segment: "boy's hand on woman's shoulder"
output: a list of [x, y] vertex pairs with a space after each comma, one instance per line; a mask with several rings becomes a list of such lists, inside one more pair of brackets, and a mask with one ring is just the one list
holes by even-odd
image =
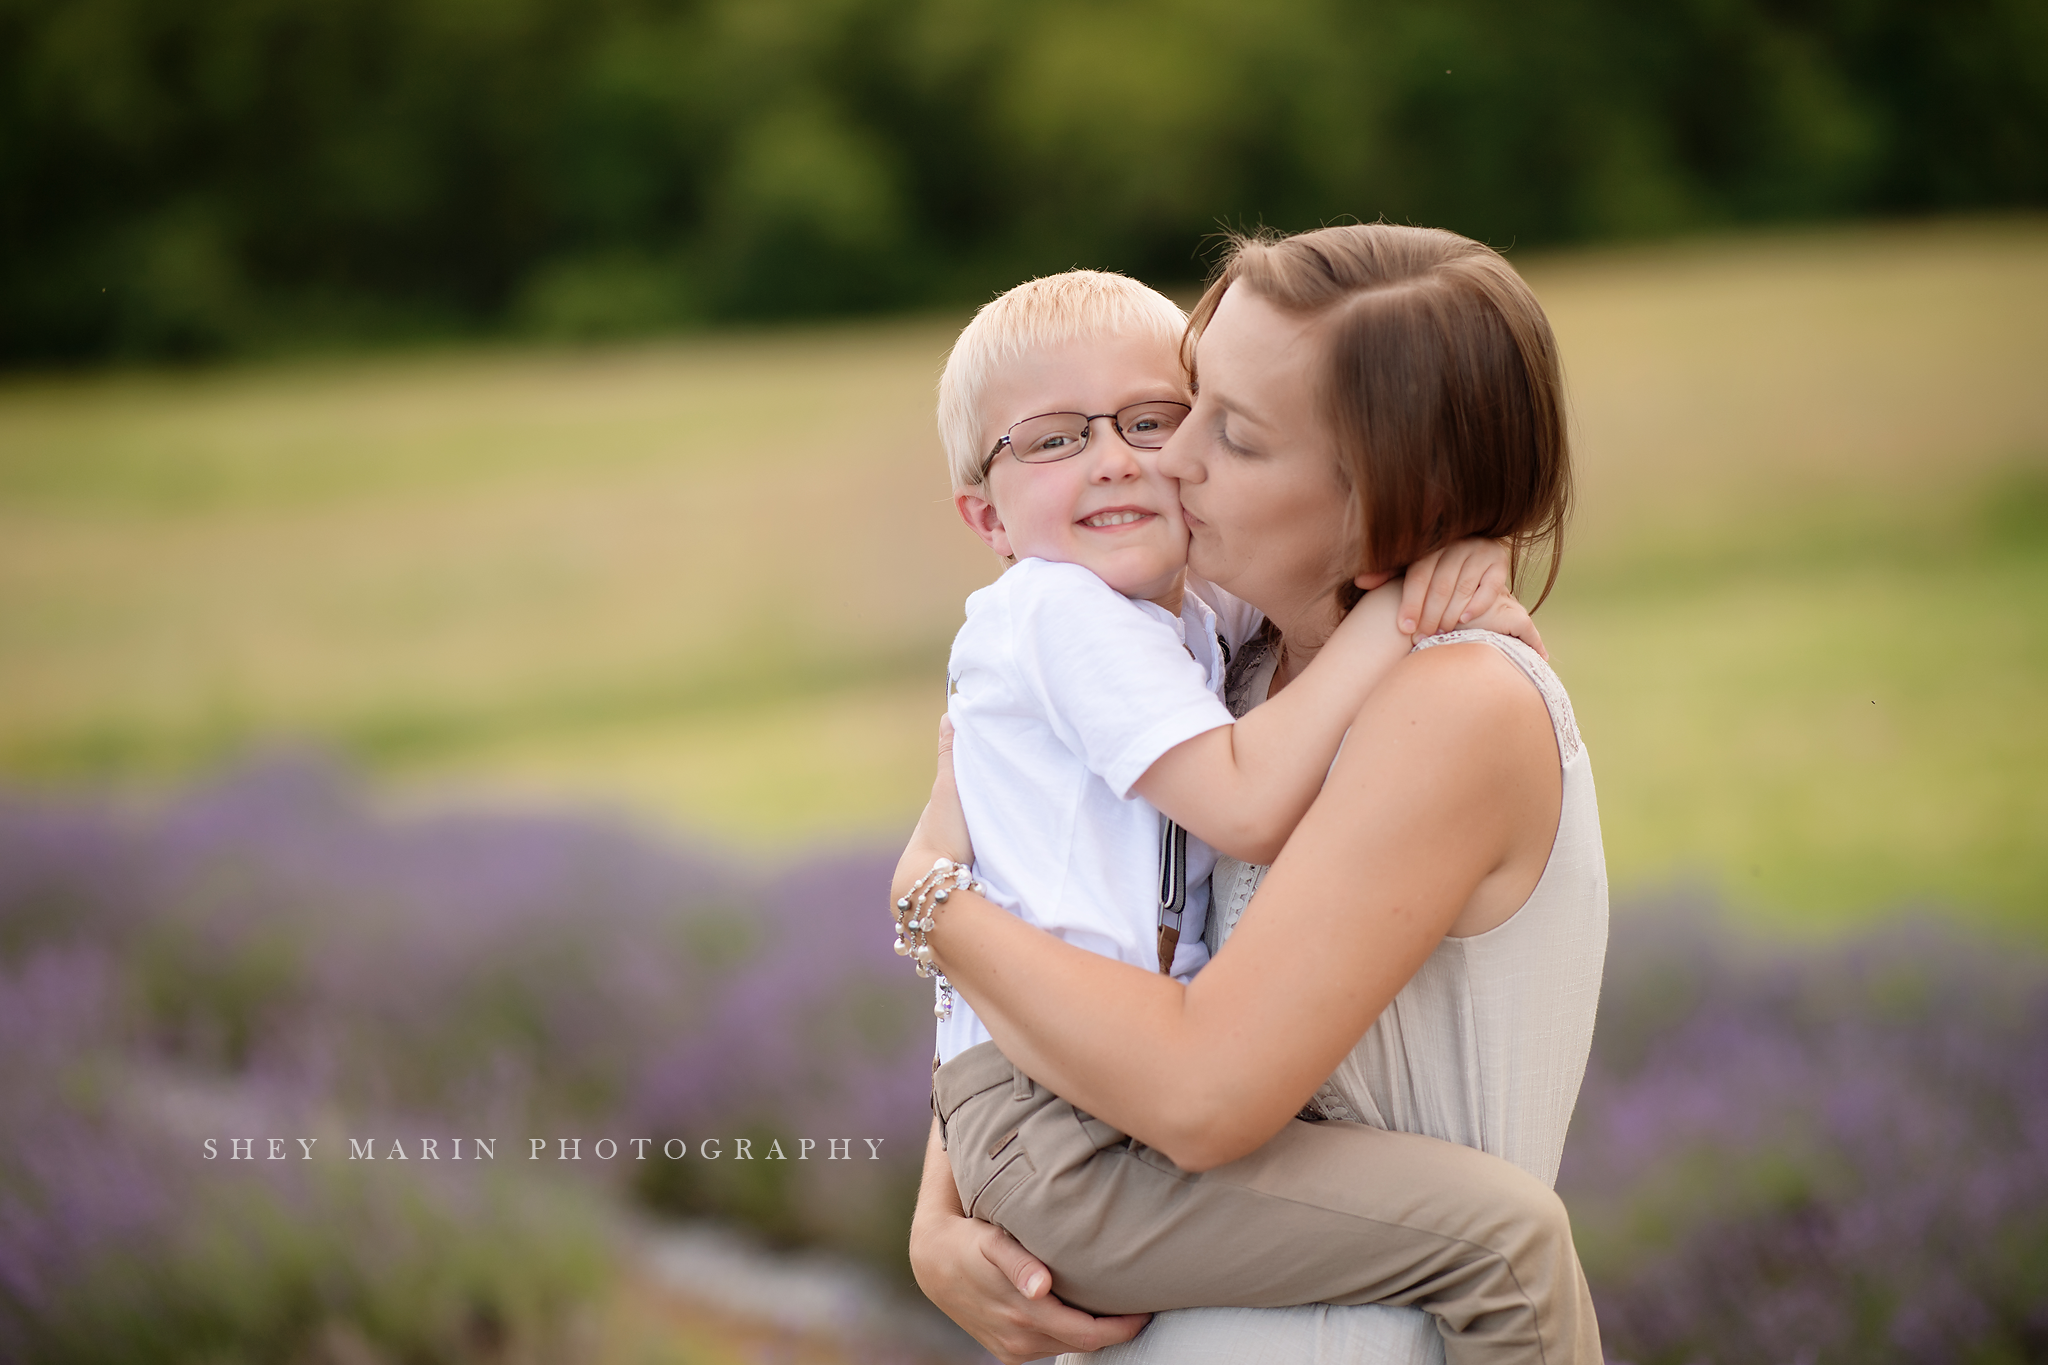
[[[1400, 585], [1398, 630], [1417, 639], [1462, 628], [1487, 630], [1519, 638], [1547, 660], [1547, 651], [1528, 611], [1507, 589], [1511, 554], [1505, 542], [1470, 537], [1426, 555], [1409, 567]], [[1358, 578], [1359, 587], [1377, 588], [1388, 579], [1384, 574], [1370, 574]]]
[[1424, 556], [1408, 567], [1404, 580], [1399, 624], [1405, 634], [1428, 636], [1475, 623], [1506, 594], [1511, 557], [1508, 545], [1496, 540], [1466, 538]]
[[1528, 612], [1514, 596], [1503, 594], [1485, 613], [1468, 621], [1460, 628], [1485, 630], [1512, 636], [1526, 644], [1547, 661], [1549, 657], [1539, 632]]

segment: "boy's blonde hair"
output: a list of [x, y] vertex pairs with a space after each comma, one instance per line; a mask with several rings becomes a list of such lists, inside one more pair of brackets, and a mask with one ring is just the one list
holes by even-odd
[[955, 493], [978, 486], [987, 452], [982, 445], [983, 406], [991, 380], [1001, 367], [1014, 363], [1034, 349], [1108, 335], [1151, 334], [1171, 349], [1179, 345], [1187, 320], [1182, 310], [1164, 295], [1126, 276], [1112, 272], [1078, 269], [1021, 283], [984, 305], [956, 339], [938, 386], [937, 421]]

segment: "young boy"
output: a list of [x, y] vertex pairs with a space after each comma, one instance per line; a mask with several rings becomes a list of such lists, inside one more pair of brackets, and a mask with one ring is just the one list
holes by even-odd
[[[1229, 654], [1214, 611], [1186, 583], [1187, 536], [1175, 480], [1160, 471], [1160, 452], [1189, 410], [1178, 350], [1185, 319], [1168, 299], [1119, 275], [1079, 270], [1023, 284], [985, 306], [959, 337], [940, 383], [939, 418], [960, 516], [1011, 567], [971, 598], [948, 665], [954, 772], [974, 851], [973, 873], [992, 902], [1082, 948], [1185, 979], [1203, 965], [1202, 925], [1215, 849], [1250, 863], [1270, 862], [1316, 795], [1365, 693], [1412, 645], [1397, 623], [1399, 587], [1369, 593], [1285, 690], [1235, 721], [1219, 697]], [[1452, 1363], [1528, 1358], [1516, 1277], [1553, 1268], [1506, 1262], [1446, 1229], [1408, 1289], [1351, 1288], [1286, 1301], [1362, 1302], [1395, 1295], [1437, 1313]], [[983, 1025], [941, 980], [935, 1083], [967, 1096], [941, 1117], [947, 1131], [1015, 1125], [973, 1115], [976, 1106], [1010, 1106], [1014, 1089], [981, 1076], [1009, 1073]], [[1059, 1247], [1038, 1244], [1009, 1217], [1029, 1204], [1047, 1239], [1092, 1236], [1085, 1194], [1037, 1187], [1028, 1162], [1012, 1161], [981, 1188], [960, 1187], [963, 1210], [998, 1219], [1060, 1275]], [[1469, 615], [1455, 581], [1475, 556], [1506, 564], [1501, 547], [1480, 541], [1437, 562], [1437, 598], [1452, 597], [1446, 626]], [[1474, 625], [1532, 637], [1521, 606], [1505, 596]], [[1304, 1264], [1363, 1253], [1308, 1236], [1299, 1242]], [[948, 1153], [956, 1176], [986, 1163], [981, 1153]], [[1520, 1207], [1503, 1198], [1488, 1216], [1519, 1226]], [[980, 1080], [948, 1086], [946, 1067], [968, 1067]], [[1544, 1257], [1570, 1256], [1569, 1237], [1549, 1239]]]

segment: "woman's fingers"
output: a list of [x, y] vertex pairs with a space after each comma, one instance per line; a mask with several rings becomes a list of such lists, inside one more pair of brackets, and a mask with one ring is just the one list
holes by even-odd
[[1067, 1306], [1056, 1299], [1050, 1299], [1053, 1310], [1046, 1325], [1047, 1333], [1059, 1344], [1058, 1351], [1091, 1352], [1132, 1339], [1150, 1320], [1150, 1313], [1115, 1317], [1095, 1317]]
[[991, 1236], [984, 1236], [982, 1248], [984, 1257], [1007, 1277], [1027, 1299], [1036, 1299], [1050, 1290], [1051, 1274], [1044, 1264], [1030, 1253], [1005, 1230], [991, 1226]]
[[943, 856], [963, 865], [972, 863], [973, 849], [955, 782], [952, 758], [954, 732], [950, 717], [941, 715], [933, 791], [898, 864], [890, 890], [892, 920], [894, 900], [905, 894], [913, 883], [932, 867], [935, 857]]
[[[941, 1248], [927, 1257], [920, 1279], [933, 1301], [1005, 1365], [1012, 1365], [1066, 1352], [1088, 1352], [1132, 1338], [1146, 1324], [1150, 1315], [1098, 1318], [1064, 1304], [1050, 1293], [1051, 1275], [1040, 1262], [1004, 1231], [977, 1220], [955, 1217], [943, 1227], [943, 1241], [956, 1252]], [[961, 1246], [957, 1238], [963, 1233], [979, 1247]], [[1034, 1287], [1027, 1293], [1020, 1285], [1027, 1283]]]
[[912, 841], [963, 864], [972, 861], [972, 845], [956, 785], [953, 762], [954, 731], [950, 717], [941, 717], [933, 791]]
[[983, 1256], [1014, 1285], [1030, 1304], [1032, 1327], [1061, 1343], [1060, 1350], [1090, 1351], [1131, 1338], [1150, 1319], [1148, 1314], [1098, 1318], [1070, 1307], [1051, 1295], [1051, 1273], [1043, 1263], [1003, 1230], [990, 1225], [982, 1240]]

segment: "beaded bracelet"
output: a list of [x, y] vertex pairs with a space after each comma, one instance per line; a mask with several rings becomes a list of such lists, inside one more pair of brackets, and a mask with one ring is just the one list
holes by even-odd
[[937, 996], [933, 1012], [941, 1022], [950, 1019], [954, 990], [944, 975], [932, 967], [932, 952], [929, 939], [938, 906], [944, 904], [954, 890], [972, 890], [985, 895], [988, 888], [973, 877], [970, 869], [941, 856], [895, 905], [896, 936], [893, 947], [897, 955], [910, 957], [919, 977], [937, 977]]

